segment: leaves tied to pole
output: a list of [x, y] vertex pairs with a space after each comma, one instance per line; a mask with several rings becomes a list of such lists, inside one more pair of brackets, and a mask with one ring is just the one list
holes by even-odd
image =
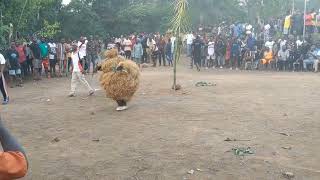
[[173, 16], [171, 22], [171, 27], [172, 35], [177, 38], [176, 39], [174, 43], [174, 50], [173, 54], [174, 60], [174, 72], [173, 89], [176, 90], [176, 75], [177, 63], [180, 59], [181, 54], [183, 45], [182, 42], [182, 33], [184, 33], [188, 31], [190, 22], [189, 20], [188, 13], [188, 0], [175, 0], [173, 4], [172, 3], [173, 9]]

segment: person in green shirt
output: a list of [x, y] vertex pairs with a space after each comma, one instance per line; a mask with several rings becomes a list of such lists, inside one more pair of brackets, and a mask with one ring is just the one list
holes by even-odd
[[49, 46], [47, 42], [46, 43], [46, 39], [47, 38], [43, 37], [42, 36], [41, 41], [39, 44], [40, 51], [41, 53], [42, 63], [45, 70], [45, 73], [48, 78], [50, 77], [49, 74], [49, 61], [48, 57], [49, 53]]

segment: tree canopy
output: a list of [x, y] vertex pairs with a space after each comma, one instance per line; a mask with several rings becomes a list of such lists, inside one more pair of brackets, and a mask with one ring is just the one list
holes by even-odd
[[[25, 36], [36, 33], [53, 37], [65, 37], [76, 38], [82, 35], [95, 35], [99, 36], [116, 35], [138, 32], [165, 32], [169, 27], [170, 21], [172, 17], [172, 4], [175, 0], [73, 0], [67, 5], [62, 5], [62, 0], [3, 0], [0, 2], [1, 18], [0, 37], [10, 34], [10, 24], [12, 24], [12, 31], [14, 38], [20, 38], [21, 35]], [[188, 0], [189, 8], [190, 24], [194, 26], [201, 24], [213, 25], [222, 21], [253, 21], [257, 17], [265, 19], [286, 14], [286, 12], [292, 8], [292, 2], [295, 1], [296, 7], [302, 10], [304, 0], [212, 0]], [[310, 7], [320, 7], [320, 2], [316, 0], [310, 0]]]

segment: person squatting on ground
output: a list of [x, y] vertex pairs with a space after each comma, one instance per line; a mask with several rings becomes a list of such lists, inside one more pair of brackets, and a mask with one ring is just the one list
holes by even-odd
[[0, 88], [3, 98], [3, 103], [1, 104], [5, 105], [9, 103], [9, 96], [7, 92], [6, 83], [3, 73], [4, 69], [6, 65], [6, 61], [3, 55], [0, 52]]
[[70, 97], [74, 97], [76, 95], [76, 91], [78, 83], [81, 82], [87, 88], [89, 92], [89, 96], [93, 95], [94, 94], [94, 90], [93, 89], [89, 84], [85, 78], [84, 74], [83, 73], [84, 70], [80, 62], [79, 49], [78, 51], [77, 45], [73, 45], [72, 48], [72, 73], [71, 86], [71, 90], [68, 96]]
[[3, 180], [10, 180], [24, 177], [26, 175], [28, 168], [28, 163], [25, 151], [22, 147], [6, 128], [4, 126], [0, 117], [0, 140], [3, 151], [4, 152], [0, 152], [0, 179]]

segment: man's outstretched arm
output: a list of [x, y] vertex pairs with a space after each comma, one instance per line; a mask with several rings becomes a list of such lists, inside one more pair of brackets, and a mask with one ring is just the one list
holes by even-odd
[[22, 177], [26, 175], [28, 167], [28, 164], [25, 152], [23, 148], [11, 134], [4, 126], [0, 118], [0, 141], [4, 152], [0, 152], [0, 179], [13, 179]]

